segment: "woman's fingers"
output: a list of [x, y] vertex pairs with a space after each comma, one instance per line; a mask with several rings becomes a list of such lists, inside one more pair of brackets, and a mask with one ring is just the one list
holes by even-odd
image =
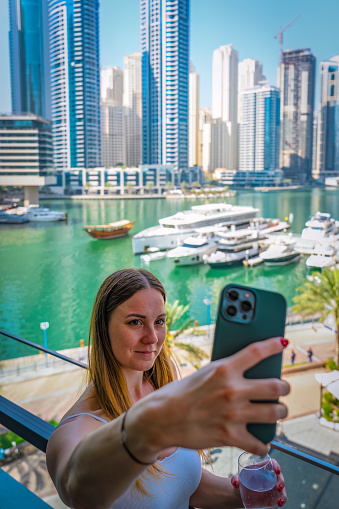
[[232, 356], [235, 363], [235, 367], [244, 372], [255, 365], [262, 360], [266, 358], [276, 354], [281, 353], [288, 343], [288, 340], [280, 337], [276, 337], [265, 340], [256, 342], [246, 347]]
[[287, 408], [284, 404], [280, 403], [260, 403], [244, 402], [246, 403], [235, 405], [232, 410], [233, 414], [233, 422], [244, 423], [274, 423], [278, 420], [286, 418], [288, 412]]
[[246, 384], [244, 384], [244, 391], [246, 391], [246, 397], [253, 401], [260, 400], [258, 401], [269, 400], [278, 400], [279, 397], [288, 395], [290, 391], [290, 385], [286, 381], [275, 378], [271, 378], [269, 379], [256, 379], [246, 380]]

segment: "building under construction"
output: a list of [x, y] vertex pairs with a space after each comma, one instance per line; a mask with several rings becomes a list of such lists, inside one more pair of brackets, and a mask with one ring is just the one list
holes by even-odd
[[312, 179], [312, 153], [314, 98], [315, 94], [315, 67], [316, 59], [309, 49], [301, 49], [299, 50], [287, 50], [282, 52], [280, 72], [281, 106], [280, 167], [284, 172], [284, 179], [291, 179], [293, 183], [304, 183]]

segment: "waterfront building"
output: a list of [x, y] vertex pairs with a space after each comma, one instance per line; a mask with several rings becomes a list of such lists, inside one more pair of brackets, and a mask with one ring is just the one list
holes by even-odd
[[320, 94], [318, 120], [317, 153], [316, 167], [313, 176], [324, 181], [326, 177], [332, 177], [339, 176], [339, 55], [327, 61], [320, 62]]
[[100, 124], [100, 85], [99, 62], [99, 0], [49, 0], [49, 25], [50, 47], [51, 82], [52, 124], [54, 148], [54, 161], [55, 167], [61, 169], [83, 167], [91, 168], [99, 166], [101, 159]]
[[124, 161], [123, 146], [123, 71], [117, 67], [108, 67], [100, 71], [101, 85], [101, 145], [102, 165], [108, 167], [112, 167], [119, 164], [122, 165]]
[[61, 194], [84, 194], [105, 196], [106, 195], [146, 195], [151, 193], [161, 195], [173, 185], [174, 179], [174, 175], [173, 168], [168, 165], [143, 165], [138, 168], [132, 167], [110, 167], [112, 168], [100, 167], [88, 169], [71, 168], [64, 172], [63, 179], [59, 179], [52, 188], [54, 193]]
[[242, 103], [243, 107], [242, 118], [242, 123], [240, 124], [239, 155], [239, 170], [252, 172], [255, 171], [273, 171], [279, 167], [279, 139], [280, 117], [280, 96], [278, 88], [266, 84], [254, 87], [242, 92]]
[[216, 169], [213, 174], [214, 179], [224, 186], [239, 188], [246, 188], [269, 187], [271, 188], [284, 185], [284, 175], [282, 170], [266, 171], [237, 171], [233, 170]]
[[315, 67], [316, 59], [309, 49], [283, 51], [280, 72], [281, 105], [280, 114], [281, 132], [280, 139], [280, 167], [284, 172], [285, 178], [297, 183], [304, 183], [311, 180], [312, 166], [313, 119], [314, 107], [315, 77]]
[[136, 52], [124, 57], [123, 84], [123, 109], [124, 119], [123, 152], [124, 150], [123, 159], [124, 165], [129, 166], [139, 166], [142, 162], [142, 108], [141, 85], [141, 52]]
[[212, 109], [204, 107], [199, 109], [199, 125], [198, 142], [199, 146], [198, 155], [198, 165], [202, 167], [205, 172], [209, 171], [211, 168], [211, 135], [212, 113]]
[[140, 7], [142, 70], [142, 112], [143, 164], [170, 164], [176, 170], [188, 168], [188, 116], [189, 94], [189, 16], [190, 0], [140, 0]]
[[192, 167], [199, 164], [199, 95], [199, 75], [195, 72], [195, 68], [190, 62], [189, 85], [189, 166]]
[[9, 0], [9, 16], [10, 20], [9, 41], [12, 109], [13, 113], [22, 113], [29, 112], [47, 119], [51, 119], [50, 94], [49, 40], [48, 35], [48, 16], [47, 3], [43, 0]]
[[24, 186], [24, 204], [39, 204], [39, 199], [38, 190], [40, 186], [50, 185], [55, 183], [55, 177], [52, 176], [53, 166], [53, 156], [52, 135], [50, 122], [38, 116], [28, 113], [27, 114], [5, 115], [0, 115], [0, 185], [7, 186]]
[[312, 176], [317, 179], [317, 153], [318, 133], [318, 118], [316, 110], [314, 113], [313, 126], [313, 136], [312, 157]]
[[237, 120], [240, 125], [242, 121], [243, 101], [242, 93], [247, 89], [253, 88], [258, 85], [261, 81], [266, 80], [262, 73], [262, 64], [256, 60], [248, 58], [238, 63], [238, 105]]

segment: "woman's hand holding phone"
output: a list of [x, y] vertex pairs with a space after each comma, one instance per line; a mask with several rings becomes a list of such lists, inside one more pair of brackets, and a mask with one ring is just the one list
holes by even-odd
[[281, 403], [267, 403], [288, 394], [290, 389], [288, 383], [279, 379], [248, 379], [243, 375], [247, 370], [264, 359], [276, 354], [281, 354], [288, 342], [279, 336], [270, 339], [251, 344], [233, 355], [213, 362], [202, 368], [196, 373], [184, 379], [170, 383], [141, 400], [133, 406], [130, 412], [130, 423], [132, 427], [132, 419], [137, 421], [139, 426], [145, 427], [153, 438], [153, 445], [155, 454], [168, 447], [176, 446], [194, 449], [203, 449], [219, 446], [235, 446], [258, 455], [265, 455], [270, 448], [251, 434], [247, 428], [247, 422], [273, 423], [287, 416], [287, 407]]

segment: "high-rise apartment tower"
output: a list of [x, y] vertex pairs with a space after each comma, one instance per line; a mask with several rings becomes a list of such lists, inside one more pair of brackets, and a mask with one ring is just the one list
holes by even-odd
[[101, 135], [102, 165], [105, 167], [112, 167], [118, 164], [123, 165], [123, 86], [123, 71], [117, 67], [108, 67], [100, 71], [101, 85]]
[[136, 52], [124, 57], [123, 84], [124, 142], [124, 164], [129, 167], [134, 166], [139, 166], [142, 162], [142, 106], [141, 83], [141, 52]]
[[188, 169], [188, 127], [189, 87], [189, 32], [190, 0], [140, 0], [141, 47], [142, 57], [142, 103], [143, 141], [143, 164], [171, 164], [175, 170]]
[[312, 167], [313, 114], [314, 110], [315, 76], [315, 67], [316, 59], [309, 49], [283, 51], [280, 72], [281, 110], [280, 163], [280, 167], [284, 172], [285, 177], [297, 183], [303, 183], [311, 179]]
[[99, 0], [48, 0], [49, 12], [49, 22], [51, 82], [52, 122], [55, 166], [60, 169], [81, 167], [90, 168], [99, 166], [101, 159], [100, 126], [100, 85], [99, 62]]
[[318, 118], [317, 147], [317, 154], [316, 169], [314, 173], [315, 178], [325, 179], [326, 177], [339, 176], [339, 56], [335, 56], [329, 61], [320, 62], [320, 96]]
[[48, 19], [47, 4], [45, 0], [9, 0], [9, 10], [10, 24], [9, 39], [12, 109], [13, 113], [31, 113], [49, 119], [51, 114], [50, 101], [49, 43], [48, 36]]
[[240, 127], [239, 154], [239, 171], [273, 171], [279, 168], [279, 135], [280, 113], [280, 93], [278, 88], [268, 85], [262, 85], [246, 90], [242, 94], [243, 115]]
[[199, 164], [199, 148], [198, 144], [199, 136], [199, 75], [195, 72], [195, 68], [190, 62], [189, 85], [189, 166], [192, 167]]
[[238, 55], [237, 51], [233, 49], [232, 44], [228, 44], [217, 49], [213, 52], [212, 69], [212, 116], [213, 120], [212, 129], [211, 154], [211, 167], [214, 169], [219, 167], [233, 170], [237, 169], [237, 134], [238, 130], [237, 121], [238, 68]]

